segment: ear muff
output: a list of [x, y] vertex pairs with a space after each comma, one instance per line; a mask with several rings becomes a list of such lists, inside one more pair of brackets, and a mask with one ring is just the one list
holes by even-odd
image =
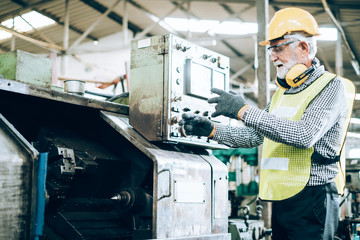
[[291, 87], [297, 87], [301, 85], [307, 78], [310, 73], [315, 70], [312, 64], [308, 69], [304, 64], [296, 64], [290, 69], [286, 75], [286, 83]]
[[277, 77], [275, 81], [276, 85], [285, 90], [290, 88], [291, 86], [288, 85], [285, 79], [282, 79]]

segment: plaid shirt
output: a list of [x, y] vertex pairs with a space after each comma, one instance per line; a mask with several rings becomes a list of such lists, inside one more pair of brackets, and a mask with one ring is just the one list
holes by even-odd
[[[261, 110], [251, 106], [245, 113], [243, 117], [244, 127], [227, 126], [219, 124], [216, 125], [216, 132], [213, 140], [231, 147], [250, 148], [258, 146], [262, 144], [265, 136], [274, 141], [300, 148], [308, 148], [313, 146], [315, 152], [325, 159], [334, 159], [337, 153], [342, 147], [340, 136], [346, 129], [345, 123], [346, 109], [346, 97], [345, 88], [340, 78], [336, 77], [309, 105], [305, 111], [299, 122], [278, 118], [273, 115], [268, 113], [270, 104], [269, 102], [265, 109]], [[338, 171], [337, 163], [330, 163], [322, 162], [312, 159], [311, 172], [308, 186], [322, 185], [333, 181]], [[289, 89], [284, 93], [298, 93], [304, 89], [325, 73], [324, 67], [320, 65], [319, 60], [315, 58], [313, 63], [316, 69], [303, 84], [298, 87]]]

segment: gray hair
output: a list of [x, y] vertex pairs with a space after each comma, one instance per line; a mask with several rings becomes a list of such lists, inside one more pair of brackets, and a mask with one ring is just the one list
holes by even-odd
[[[309, 47], [309, 58], [310, 60], [314, 59], [317, 52], [317, 41], [315, 36], [309, 36], [302, 32], [293, 32], [295, 33], [285, 35], [282, 37], [289, 39], [291, 39], [297, 41], [302, 41], [307, 43]], [[296, 42], [293, 43], [289, 45], [292, 47], [294, 47], [296, 46]]]

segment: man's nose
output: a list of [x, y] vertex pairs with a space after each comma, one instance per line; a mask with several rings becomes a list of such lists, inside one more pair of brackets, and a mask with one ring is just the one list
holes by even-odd
[[272, 53], [270, 56], [270, 60], [271, 62], [275, 62], [278, 58], [277, 54]]

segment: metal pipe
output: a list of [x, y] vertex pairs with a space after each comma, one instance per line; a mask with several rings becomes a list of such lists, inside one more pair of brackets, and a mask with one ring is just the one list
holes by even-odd
[[54, 41], [47, 36], [42, 32], [37, 29], [29, 22], [22, 16], [19, 16], [22, 20], [30, 26], [42, 39], [50, 43], [55, 44], [55, 41]]
[[253, 67], [253, 63], [249, 63], [251, 64], [248, 64], [242, 68], [230, 77], [230, 80], [234, 80], [235, 79], [239, 76], [246, 72], [248, 70]]
[[61, 75], [65, 77], [68, 67], [69, 56], [67, 55], [67, 51], [69, 44], [69, 25], [70, 27], [69, 20], [70, 16], [69, 5], [69, 0], [65, 0], [65, 14], [64, 25], [64, 29], [63, 46], [65, 50], [66, 48], [65, 54], [62, 56], [61, 61]]
[[64, 32], [63, 45], [64, 49], [66, 49], [68, 48], [69, 38], [69, 20], [70, 16], [69, 9], [69, 0], [66, 0], [65, 3], [65, 13], [64, 28]]
[[[257, 56], [255, 56], [257, 59], [256, 78], [258, 81], [258, 107], [261, 109], [265, 108], [267, 103], [270, 98], [270, 92], [269, 88], [270, 80], [270, 58], [266, 51], [266, 48], [263, 47], [256, 44], [257, 48]], [[256, 0], [257, 16], [258, 28], [257, 39], [259, 40], [266, 39], [267, 28], [269, 16], [269, 0]]]
[[[130, 4], [131, 4], [138, 9], [143, 11], [145, 15], [146, 15], [154, 22], [158, 22], [160, 18], [153, 14], [148, 10], [147, 9], [136, 2], [135, 2], [132, 0], [128, 0]], [[161, 22], [164, 24], [160, 25], [158, 26], [160, 26], [170, 33], [171, 33], [180, 37], [185, 38], [185, 36], [181, 33], [172, 28], [171, 26], [163, 21]]]
[[[14, 51], [15, 49], [15, 38], [16, 40], [15, 35], [12, 35], [11, 42], [11, 51]], [[12, 23], [12, 29], [15, 30], [15, 16], [11, 19], [13, 20]]]
[[335, 63], [336, 67], [336, 74], [340, 76], [343, 76], [343, 64], [342, 47], [342, 41], [339, 30], [338, 32], [337, 30], [336, 52], [335, 55], [336, 55], [336, 59]]
[[124, 0], [123, 5], [123, 35], [124, 44], [128, 44], [129, 43], [128, 32], [128, 17], [127, 4], [127, 0]]
[[324, 8], [333, 23], [340, 33], [343, 40], [343, 42], [351, 59], [351, 62], [354, 69], [357, 75], [360, 75], [359, 63], [358, 62], [347, 40], [346, 36], [342, 27], [336, 19], [332, 13], [326, 1], [327, 0], [321, 0]]
[[10, 33], [16, 36], [32, 43], [39, 46], [44, 48], [47, 49], [64, 51], [64, 48], [57, 45], [34, 39], [21, 33], [9, 28], [5, 26], [0, 24], [0, 29]]

